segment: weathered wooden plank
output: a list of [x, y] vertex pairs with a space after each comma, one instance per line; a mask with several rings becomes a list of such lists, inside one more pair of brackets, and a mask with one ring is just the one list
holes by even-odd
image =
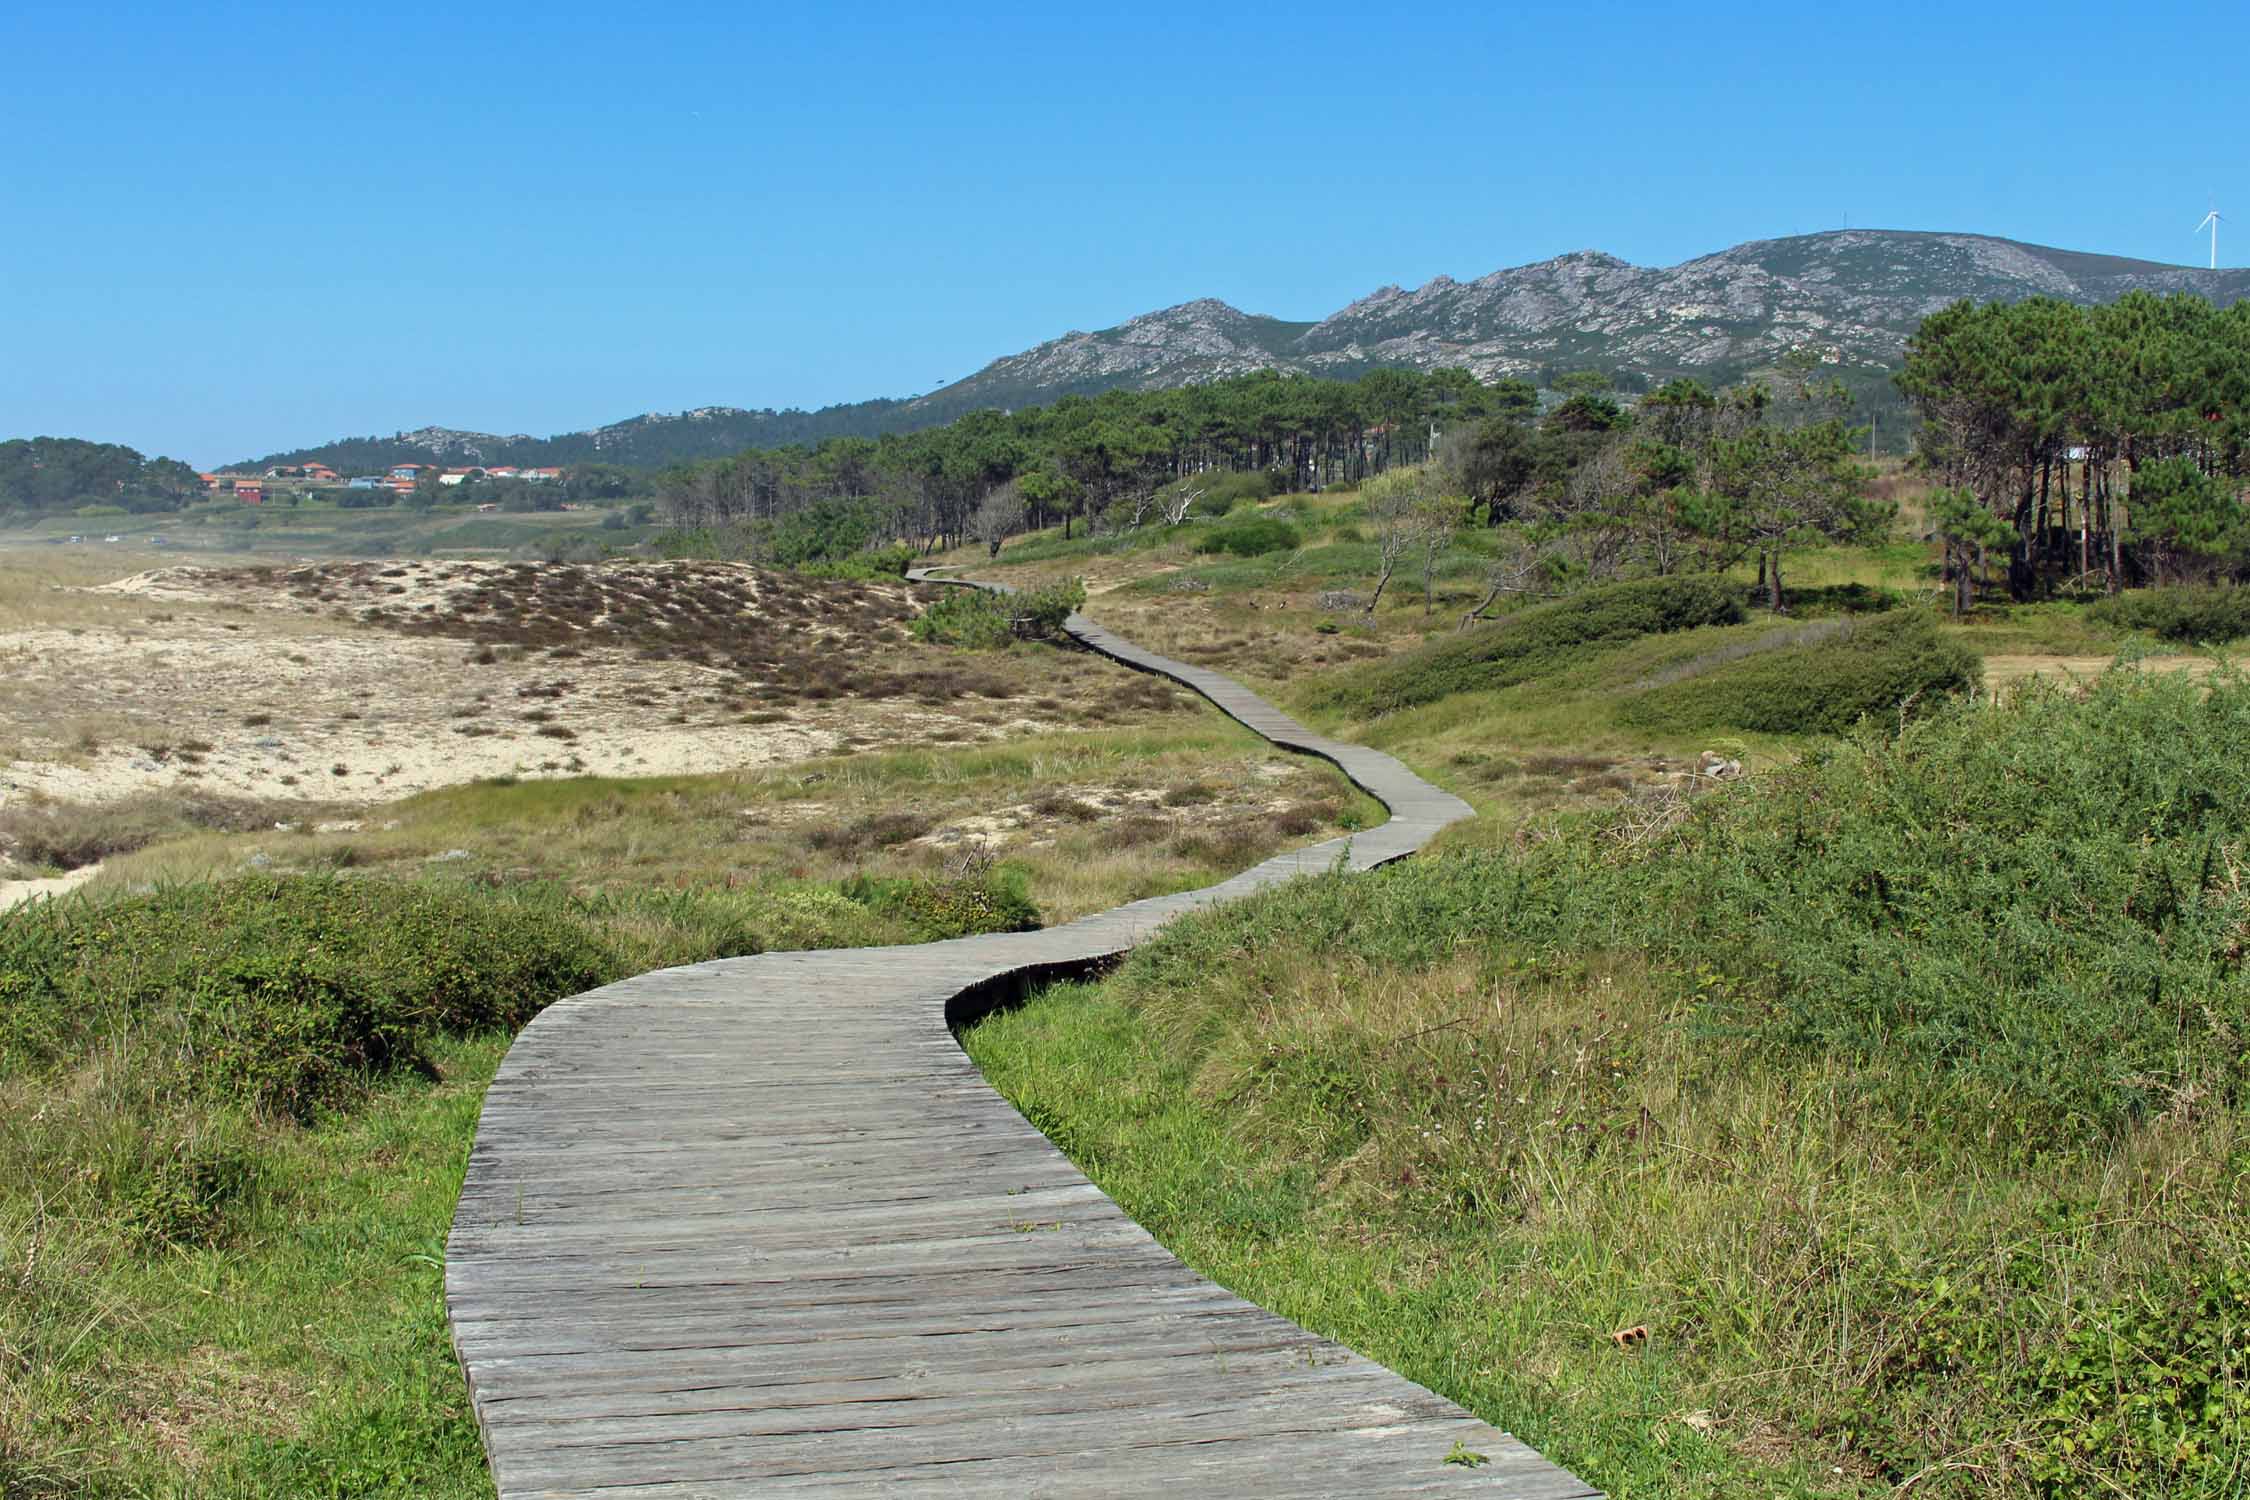
[[[1314, 870], [1364, 869], [1411, 852], [1469, 810], [1381, 753], [1316, 737], [1220, 674], [1155, 657], [1074, 616], [1068, 628], [1090, 647], [1186, 684], [1280, 746], [1329, 759], [1393, 812], [1384, 827], [1282, 855], [1206, 890], [1148, 899], [1054, 929], [900, 948], [753, 955], [641, 976], [554, 1004], [523, 1030], [489, 1090], [448, 1250], [448, 1312], [501, 1494], [713, 1499], [755, 1493], [1029, 1495], [1173, 1493], [1399, 1495], [1461, 1490], [1532, 1500], [1590, 1496], [1583, 1483], [1428, 1391], [1198, 1278], [1126, 1217], [985, 1084], [951, 1039], [945, 1011], [959, 996], [1116, 957], [1178, 916]], [[1457, 1440], [1491, 1460], [1477, 1469], [1443, 1463]]]

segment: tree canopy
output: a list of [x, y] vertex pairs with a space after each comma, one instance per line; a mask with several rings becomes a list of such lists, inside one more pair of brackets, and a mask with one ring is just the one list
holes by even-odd
[[197, 472], [186, 464], [169, 458], [147, 458], [130, 447], [68, 438], [40, 437], [0, 441], [0, 508], [47, 514], [97, 503], [136, 512], [176, 510], [200, 497], [204, 490]]
[[[1923, 420], [1917, 454], [1924, 465], [2005, 523], [2010, 590], [2020, 598], [2073, 579], [2123, 585], [2248, 572], [2238, 494], [2250, 472], [2250, 302], [2220, 310], [2200, 297], [2135, 291], [2106, 306], [2083, 307], [2048, 298], [1982, 305], [1961, 301], [1930, 316], [1911, 340], [1897, 384]], [[1948, 518], [1946, 536], [1965, 537], [1966, 519], [1956, 513]]]
[[[1272, 471], [1297, 490], [1346, 483], [1429, 457], [1433, 438], [1451, 426], [1533, 406], [1536, 397], [1520, 380], [1487, 387], [1463, 369], [1420, 373], [1386, 368], [1349, 382], [1264, 372], [1177, 389], [1064, 396], [1048, 406], [971, 413], [944, 427], [874, 438], [837, 438], [811, 446], [752, 449], [726, 459], [674, 467], [659, 477], [659, 491], [671, 520], [685, 528], [733, 527], [773, 536], [785, 518], [821, 504], [841, 504], [884, 534], [931, 546], [955, 544], [973, 533], [977, 512], [992, 490], [1014, 484], [1026, 526], [1104, 524], [1111, 515], [1143, 512], [1153, 491], [1183, 476], [1211, 471]], [[840, 543], [859, 527], [839, 528]]]

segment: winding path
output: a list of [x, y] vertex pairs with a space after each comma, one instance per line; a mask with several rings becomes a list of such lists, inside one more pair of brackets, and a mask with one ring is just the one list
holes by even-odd
[[[1514, 1500], [1573, 1500], [1594, 1490], [1425, 1388], [1204, 1281], [1128, 1218], [980, 1078], [948, 1028], [1047, 977], [1075, 975], [1136, 945], [1171, 918], [1342, 861], [1360, 870], [1406, 855], [1471, 810], [1382, 753], [1317, 737], [1226, 677], [1155, 656], [1074, 615], [1067, 628], [1091, 649], [1188, 685], [1275, 744], [1331, 759], [1394, 814], [1381, 828], [1278, 856], [1208, 889], [1134, 903], [1057, 928], [900, 948], [768, 953], [646, 974], [550, 1005], [516, 1039], [487, 1095], [447, 1251], [448, 1316], [500, 1495], [679, 1500], [774, 1494], [1389, 1496], [1464, 1489]], [[1447, 1464], [1456, 1444], [1488, 1461]]]

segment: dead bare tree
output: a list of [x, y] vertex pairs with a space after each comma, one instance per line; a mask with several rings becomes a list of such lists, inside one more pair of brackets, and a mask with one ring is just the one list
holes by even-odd
[[1159, 493], [1162, 514], [1167, 525], [1175, 526], [1183, 523], [1191, 507], [1206, 492], [1200, 487], [1191, 489], [1184, 486], [1178, 486], [1168, 493]]
[[988, 546], [990, 556], [997, 557], [1005, 540], [1021, 531], [1025, 521], [1025, 506], [1017, 483], [1012, 480], [991, 490], [979, 504], [971, 520], [971, 533]]
[[1488, 564], [1484, 579], [1485, 592], [1476, 605], [1463, 615], [1459, 628], [1464, 630], [1474, 623], [1505, 593], [1531, 593], [1548, 591], [1542, 586], [1551, 580], [1556, 551], [1554, 544], [1537, 542], [1521, 530], [1510, 533], [1509, 544]]
[[1419, 467], [1397, 467], [1364, 481], [1359, 492], [1375, 537], [1378, 553], [1378, 576], [1364, 607], [1364, 615], [1372, 620], [1379, 601], [1402, 559], [1411, 553], [1419, 541], [1429, 487], [1428, 476]]
[[1425, 600], [1425, 618], [1434, 610], [1434, 575], [1440, 557], [1453, 544], [1462, 516], [1463, 505], [1448, 495], [1434, 494], [1425, 497], [1418, 509], [1415, 543], [1419, 556]]

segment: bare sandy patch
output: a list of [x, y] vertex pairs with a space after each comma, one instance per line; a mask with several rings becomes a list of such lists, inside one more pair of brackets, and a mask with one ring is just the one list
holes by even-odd
[[0, 797], [100, 803], [177, 788], [259, 800], [365, 803], [492, 776], [675, 775], [755, 768], [856, 749], [928, 742], [966, 744], [1176, 711], [1191, 701], [1166, 686], [1089, 657], [971, 654], [913, 643], [904, 628], [919, 604], [905, 583], [835, 584], [722, 564], [365, 563], [275, 568], [166, 567], [69, 593], [124, 605], [90, 613], [64, 600], [0, 633]]
[[[2090, 683], [2112, 668], [2115, 660], [2110, 656], [2087, 655], [2065, 656], [2019, 654], [1995, 654], [1984, 659], [1986, 685], [1996, 691], [2036, 678], [2060, 682]], [[2200, 677], [2215, 669], [2209, 658], [2188, 656], [2146, 657], [2137, 662], [2138, 670], [2153, 672], [2177, 672]]]
[[267, 799], [373, 799], [499, 774], [675, 774], [764, 765], [834, 751], [856, 725], [847, 707], [790, 713], [783, 722], [751, 725], [716, 710], [720, 674], [688, 663], [636, 661], [626, 652], [600, 651], [570, 663], [568, 673], [537, 657], [474, 664], [457, 641], [346, 633], [269, 638], [211, 632], [189, 624], [160, 640], [109, 632], [0, 632], [0, 662], [13, 667], [9, 706], [41, 703], [67, 711], [48, 720], [114, 724], [122, 742], [104, 742], [97, 731], [0, 769], [4, 789], [77, 801], [106, 801], [143, 791], [191, 787]]
[[55, 877], [15, 880], [0, 880], [0, 910], [4, 910], [38, 898], [63, 895], [93, 879], [100, 871], [100, 864], [81, 867]]

